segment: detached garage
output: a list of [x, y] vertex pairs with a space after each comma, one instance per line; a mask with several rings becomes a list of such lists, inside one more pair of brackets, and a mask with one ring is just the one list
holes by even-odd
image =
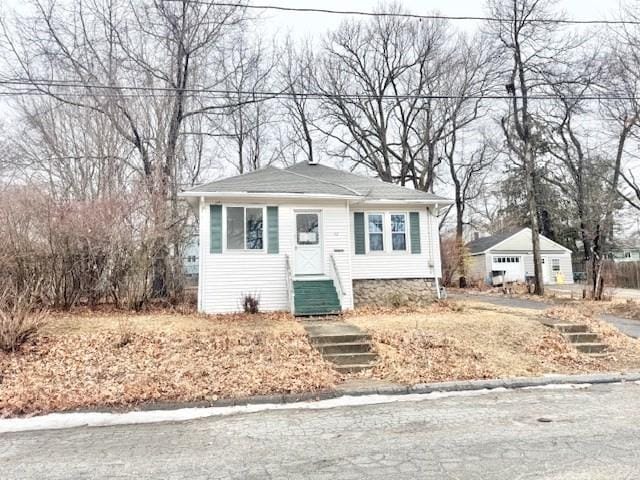
[[[467, 244], [467, 248], [471, 256], [469, 276], [474, 281], [482, 280], [488, 284], [495, 283], [494, 278], [500, 283], [505, 282], [525, 282], [527, 278], [534, 276], [534, 266], [532, 250], [532, 233], [530, 228], [519, 229], [519, 230], [477, 239]], [[544, 236], [540, 235], [540, 241], [544, 284], [566, 284], [573, 283], [573, 276], [571, 256], [572, 252], [568, 249]]]

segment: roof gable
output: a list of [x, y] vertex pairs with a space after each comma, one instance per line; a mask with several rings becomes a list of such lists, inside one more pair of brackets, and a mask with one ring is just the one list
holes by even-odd
[[[482, 238], [468, 243], [467, 246], [471, 254], [478, 254], [493, 250], [508, 251], [512, 250], [514, 251], [531, 250], [532, 238], [532, 232], [530, 228], [524, 228], [513, 231], [514, 230], [491, 236]], [[543, 235], [539, 235], [540, 241], [540, 250], [545, 251], [554, 251], [561, 250], [566, 252], [570, 252], [570, 250], [554, 241]]]

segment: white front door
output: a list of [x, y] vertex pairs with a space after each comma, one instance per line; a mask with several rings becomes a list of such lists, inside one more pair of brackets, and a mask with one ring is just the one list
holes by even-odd
[[295, 273], [297, 275], [317, 275], [324, 274], [321, 235], [320, 212], [306, 212], [296, 212]]

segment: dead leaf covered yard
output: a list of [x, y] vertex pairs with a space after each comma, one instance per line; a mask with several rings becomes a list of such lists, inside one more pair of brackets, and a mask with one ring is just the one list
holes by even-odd
[[[169, 313], [134, 315], [115, 313], [78, 312], [73, 314], [53, 314], [42, 336], [15, 353], [0, 353], [0, 417], [98, 407], [130, 407], [147, 402], [209, 401], [263, 394], [311, 392], [332, 389], [347, 378], [334, 371], [309, 344], [301, 324], [285, 314], [210, 316]], [[457, 379], [489, 378], [596, 371], [640, 370], [640, 343], [609, 329], [602, 330], [615, 349], [605, 358], [593, 359], [572, 349], [559, 334], [540, 324], [529, 312], [468, 303], [439, 303], [420, 310], [358, 311], [345, 315], [345, 320], [370, 332], [379, 357], [377, 365], [371, 371], [355, 375], [404, 384]], [[556, 314], [566, 317], [575, 314], [566, 309]]]

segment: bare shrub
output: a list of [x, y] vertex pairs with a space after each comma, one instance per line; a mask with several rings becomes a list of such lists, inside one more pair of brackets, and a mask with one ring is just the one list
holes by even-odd
[[9, 287], [0, 294], [0, 350], [7, 352], [15, 352], [24, 344], [36, 338], [45, 324], [47, 319], [47, 313], [40, 308], [29, 290], [18, 293]]
[[466, 286], [466, 279], [470, 265], [470, 257], [469, 252], [465, 245], [461, 244], [454, 235], [442, 236], [441, 245], [442, 271], [442, 282], [444, 286], [449, 287], [454, 286], [456, 282], [465, 283], [461, 287]]
[[395, 292], [388, 294], [386, 300], [388, 305], [394, 308], [400, 308], [409, 306], [410, 303], [409, 298], [407, 295], [400, 292]]
[[129, 344], [133, 341], [133, 330], [130, 319], [126, 317], [121, 317], [118, 321], [118, 336], [116, 344], [117, 348], [121, 348]]
[[244, 312], [250, 314], [255, 314], [259, 313], [259, 303], [260, 301], [258, 296], [254, 294], [244, 294], [242, 298], [242, 304]]

